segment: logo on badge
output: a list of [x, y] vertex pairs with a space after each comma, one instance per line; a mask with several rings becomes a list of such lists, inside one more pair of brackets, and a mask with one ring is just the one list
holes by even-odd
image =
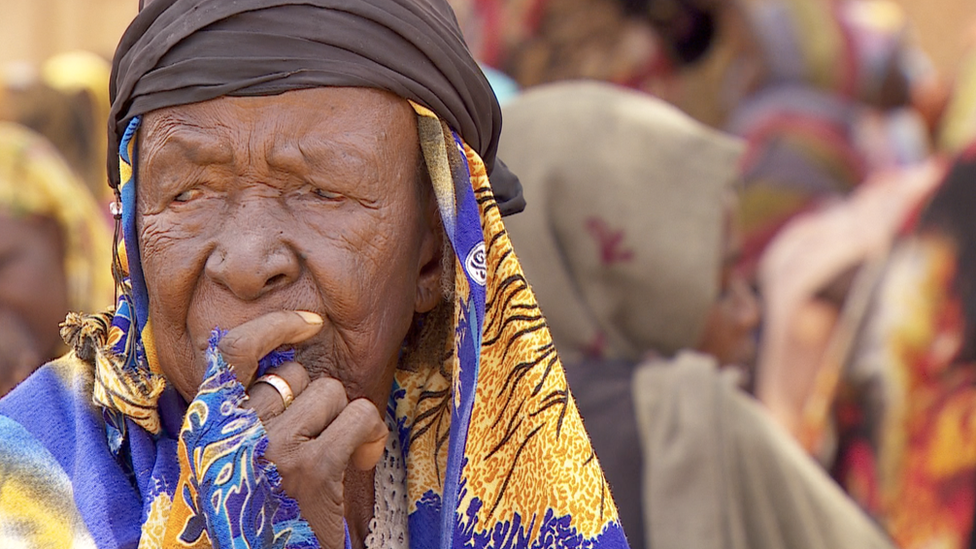
[[476, 246], [471, 249], [466, 258], [464, 264], [465, 270], [471, 279], [483, 287], [486, 283], [487, 277], [486, 255], [484, 242], [479, 242]]

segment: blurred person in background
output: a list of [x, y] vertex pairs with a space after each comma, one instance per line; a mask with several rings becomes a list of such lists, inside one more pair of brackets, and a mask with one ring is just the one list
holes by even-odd
[[[728, 66], [722, 88], [729, 115], [725, 128], [749, 142], [742, 168], [745, 186], [740, 207], [745, 240], [742, 266], [750, 276], [769, 242], [793, 216], [845, 197], [878, 166], [871, 161], [876, 157], [900, 156], [905, 164], [925, 159], [928, 149], [921, 123], [913, 131], [893, 125], [890, 136], [879, 129], [863, 143], [866, 116], [878, 110], [888, 110], [909, 105], [913, 58], [907, 45], [907, 21], [898, 6], [885, 0], [849, 0], [837, 3], [820, 0], [742, 0], [734, 5], [741, 11], [747, 32], [742, 35], [737, 58]], [[881, 153], [884, 148], [901, 148], [901, 153]], [[887, 137], [902, 144], [882, 143]]]
[[[930, 150], [925, 125], [909, 106], [914, 86], [931, 72], [924, 56], [911, 45], [910, 29], [904, 11], [888, 0], [592, 0], [488, 0], [483, 2], [452, 0], [471, 50], [482, 62], [513, 77], [523, 89], [546, 82], [581, 78], [605, 81], [661, 96], [713, 124], [745, 138], [750, 145], [742, 165], [746, 186], [740, 206], [744, 234], [743, 267], [750, 276], [767, 243], [792, 216], [846, 195], [875, 168], [920, 162]], [[713, 81], [710, 90], [694, 89], [706, 72]]]
[[0, 394], [5, 394], [41, 364], [62, 354], [66, 350], [58, 334], [58, 327], [68, 312], [104, 308], [112, 304], [114, 287], [111, 271], [110, 233], [96, 204], [86, 188], [73, 174], [64, 161], [47, 141], [24, 127], [0, 121]]
[[949, 155], [961, 146], [947, 144], [974, 138], [969, 90], [972, 86], [972, 56], [963, 59], [951, 91], [933, 74], [913, 88], [913, 99], [942, 148], [922, 163], [874, 167], [861, 185], [843, 200], [794, 216], [776, 235], [765, 251], [756, 278], [764, 298], [764, 329], [756, 395], [770, 408], [776, 418], [800, 439], [802, 445], [819, 458], [825, 466], [837, 468], [838, 441], [836, 408], [840, 400], [857, 403], [859, 413], [878, 418], [883, 414], [882, 379], [889, 366], [879, 354], [852, 361], [851, 356], [862, 343], [855, 340], [869, 310], [870, 297], [885, 271], [886, 261], [900, 229], [945, 177]]
[[611, 487], [632, 547], [718, 549], [889, 547], [885, 538], [832, 481], [737, 384], [756, 353], [752, 333], [760, 317], [756, 298], [745, 279], [733, 270], [738, 254], [733, 187], [742, 150], [740, 142], [699, 124], [660, 100], [606, 84], [573, 82], [536, 87], [523, 93], [504, 108], [506, 126], [498, 149], [523, 182], [526, 199], [533, 206], [507, 223], [508, 232], [545, 316], [579, 408]]
[[763, 327], [755, 393], [779, 422], [798, 438], [801, 444], [829, 468], [834, 462], [837, 443], [833, 414], [838, 394], [856, 392], [859, 399], [875, 400], [877, 373], [887, 367], [882, 363], [852, 368], [847, 364], [860, 326], [868, 312], [868, 298], [879, 280], [892, 245], [902, 227], [944, 177], [945, 162], [936, 157], [920, 165], [876, 172], [850, 194], [846, 199], [794, 217], [772, 240], [758, 266], [756, 280], [763, 298]]
[[15, 122], [30, 128], [43, 136], [56, 147], [76, 175], [103, 206], [107, 205], [112, 197], [105, 184], [107, 180], [105, 161], [107, 136], [106, 123], [109, 108], [108, 85], [111, 67], [107, 60], [93, 53], [84, 51], [69, 51], [54, 56], [37, 66], [24, 62], [11, 63], [4, 68], [2, 89], [0, 87], [0, 119]]
[[[775, 417], [811, 451], [830, 453], [805, 432], [804, 418], [834, 335], [848, 328], [838, 324], [851, 286], [870, 250], [893, 234], [897, 213], [871, 225], [867, 216], [828, 213], [821, 222], [828, 230], [796, 231], [800, 236], [784, 237], [776, 258], [766, 259], [782, 233], [798, 217], [810, 218], [847, 201], [865, 181], [905, 167], [920, 165], [929, 154], [928, 130], [922, 117], [910, 108], [915, 83], [930, 76], [926, 64], [912, 46], [908, 21], [899, 6], [886, 0], [741, 0], [729, 8], [740, 16], [744, 28], [735, 47], [737, 54], [726, 68], [723, 92], [730, 111], [726, 127], [749, 143], [740, 168], [744, 182], [740, 206], [744, 250], [739, 267], [763, 296], [764, 322], [759, 334], [760, 354], [754, 391]], [[870, 203], [880, 197], [885, 204], [884, 192], [865, 192], [851, 212], [877, 212]], [[910, 183], [892, 195], [909, 203], [925, 185]], [[762, 273], [757, 272], [763, 262], [769, 264]]]
[[833, 408], [838, 440], [833, 474], [857, 502], [875, 517], [902, 549], [940, 548], [961, 549], [973, 546], [976, 505], [976, 362], [976, 226], [972, 220], [976, 205], [976, 144], [961, 154], [941, 176], [937, 187], [913, 214], [886, 259], [881, 280], [870, 293], [870, 309], [861, 327], [847, 369], [872, 382], [866, 387], [849, 386], [837, 391]]
[[695, 63], [707, 53], [717, 34], [715, 8], [720, 0], [451, 0], [473, 55], [486, 65], [509, 75], [522, 87], [570, 79], [594, 79], [651, 92], [677, 68]]

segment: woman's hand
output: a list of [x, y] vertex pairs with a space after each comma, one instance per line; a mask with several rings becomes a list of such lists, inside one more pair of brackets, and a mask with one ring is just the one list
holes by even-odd
[[304, 518], [308, 521], [323, 547], [344, 547], [344, 474], [350, 464], [363, 471], [371, 470], [381, 458], [388, 432], [379, 412], [373, 402], [362, 398], [349, 401], [342, 383], [328, 376], [311, 381], [305, 368], [297, 362], [288, 362], [268, 372], [278, 375], [290, 385], [295, 399], [286, 409], [282, 397], [275, 388], [264, 382], [253, 382], [260, 358], [281, 345], [298, 343], [312, 337], [321, 329], [323, 319], [314, 313], [285, 311], [270, 313], [234, 328], [221, 339], [219, 349], [225, 360], [232, 365], [241, 381], [250, 383], [247, 406], [255, 411], [265, 426], [270, 441], [265, 456], [274, 462], [280, 474], [285, 492], [297, 501]]

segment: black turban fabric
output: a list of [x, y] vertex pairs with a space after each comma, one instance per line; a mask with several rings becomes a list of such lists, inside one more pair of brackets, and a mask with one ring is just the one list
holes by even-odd
[[501, 111], [490, 85], [465, 45], [453, 12], [445, 0], [154, 0], [142, 9], [126, 31], [116, 51], [110, 85], [112, 104], [109, 126], [109, 170], [111, 186], [118, 187], [118, 145], [131, 118], [161, 108], [199, 102], [223, 96], [275, 95], [292, 90], [329, 86], [369, 87], [385, 90], [428, 107], [448, 123], [484, 160], [502, 214], [516, 213], [524, 207], [519, 180], [495, 157], [501, 125]]

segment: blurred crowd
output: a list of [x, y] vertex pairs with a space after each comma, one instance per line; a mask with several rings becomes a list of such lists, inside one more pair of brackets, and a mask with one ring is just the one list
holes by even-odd
[[39, 66], [19, 62], [3, 67], [0, 91], [0, 392], [6, 393], [41, 364], [67, 351], [56, 329], [69, 310], [101, 310], [113, 302], [111, 219], [105, 173], [106, 124], [108, 109], [109, 62], [93, 53], [77, 51], [57, 55]]
[[[465, 37], [503, 103], [504, 124], [499, 155], [521, 179], [528, 207], [505, 224], [545, 315], [588, 431], [614, 492], [631, 547], [899, 547], [907, 549], [960, 549], [976, 546], [976, 28], [968, 40], [974, 45], [950, 75], [937, 71], [917, 42], [908, 16], [889, 0], [452, 0]], [[113, 302], [111, 196], [105, 173], [109, 64], [90, 52], [66, 52], [39, 64], [13, 63], [0, 72], [0, 394], [7, 392], [38, 366], [67, 350], [54, 336], [67, 311], [103, 310]], [[707, 94], [701, 85], [699, 67], [712, 66]]]

